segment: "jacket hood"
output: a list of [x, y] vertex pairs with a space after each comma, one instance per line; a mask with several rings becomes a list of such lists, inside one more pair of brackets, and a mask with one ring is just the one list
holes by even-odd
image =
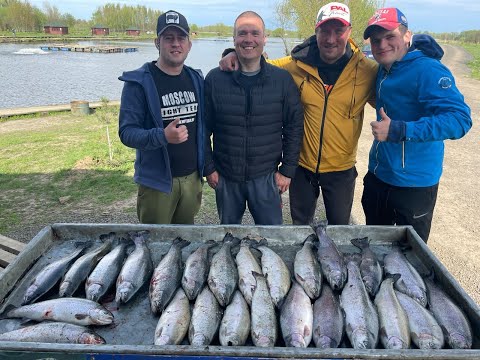
[[[316, 39], [316, 35], [312, 35], [302, 43], [294, 47], [291, 53], [292, 58], [307, 64], [311, 66], [316, 67], [328, 65], [322, 61], [320, 57], [319, 50]], [[347, 43], [346, 48], [346, 53], [336, 62], [342, 62], [346, 59], [350, 59], [353, 52], [358, 51], [358, 48], [354, 42], [350, 39]]]
[[444, 53], [443, 49], [440, 46], [430, 35], [422, 34], [416, 34], [412, 36], [411, 45], [409, 49], [409, 53], [416, 50], [420, 50], [425, 56], [439, 60], [443, 57]]

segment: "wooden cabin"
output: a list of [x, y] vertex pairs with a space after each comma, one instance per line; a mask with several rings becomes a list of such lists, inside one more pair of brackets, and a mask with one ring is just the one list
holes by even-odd
[[140, 29], [136, 28], [127, 28], [126, 31], [126, 35], [131, 36], [139, 36], [140, 34]]
[[59, 24], [46, 24], [48, 25], [44, 25], [44, 32], [45, 34], [58, 35], [67, 35], [68, 33], [68, 26], [63, 25]]
[[110, 28], [98, 25], [97, 26], [93, 26], [91, 29], [91, 33], [92, 35], [105, 36], [109, 35], [109, 29]]

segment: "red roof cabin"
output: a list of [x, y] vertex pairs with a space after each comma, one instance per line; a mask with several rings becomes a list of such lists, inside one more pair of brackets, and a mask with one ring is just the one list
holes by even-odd
[[44, 25], [44, 32], [45, 34], [58, 35], [67, 35], [68, 33], [68, 26], [66, 26], [58, 24], [46, 24], [48, 25]]
[[109, 29], [110, 28], [98, 25], [93, 27], [92, 26], [91, 31], [92, 35], [106, 36], [109, 35]]

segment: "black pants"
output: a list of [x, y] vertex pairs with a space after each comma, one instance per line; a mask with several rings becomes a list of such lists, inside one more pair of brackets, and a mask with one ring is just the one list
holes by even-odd
[[247, 205], [256, 225], [281, 225], [283, 221], [282, 217], [281, 202], [281, 196], [275, 181], [274, 172], [245, 182], [234, 182], [226, 179], [220, 175], [218, 184], [215, 190], [217, 208], [221, 224], [241, 224], [244, 213]]
[[289, 190], [290, 207], [291, 211], [292, 221], [294, 225], [307, 225], [311, 223], [314, 216], [317, 200], [321, 190], [327, 218], [329, 225], [349, 225], [354, 194], [355, 180], [358, 174], [355, 167], [344, 171], [333, 172], [316, 174], [306, 169], [299, 166], [296, 171], [295, 177], [292, 179]]
[[399, 187], [387, 184], [380, 180], [372, 173], [368, 172], [364, 178], [364, 188], [362, 198], [362, 204], [366, 219], [366, 225], [412, 225], [419, 236], [426, 242], [429, 236], [438, 189], [438, 184], [428, 187]]

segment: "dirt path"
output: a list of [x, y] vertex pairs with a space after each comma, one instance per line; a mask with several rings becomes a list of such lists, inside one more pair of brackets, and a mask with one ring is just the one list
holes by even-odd
[[[480, 81], [469, 78], [469, 68], [465, 65], [469, 58], [469, 54], [459, 47], [448, 45], [442, 45], [445, 51], [445, 55], [442, 62], [452, 70], [459, 88], [472, 111], [473, 127], [465, 137], [456, 141], [445, 141], [445, 152], [444, 169], [440, 184], [437, 202], [434, 215], [431, 234], [429, 240], [429, 246], [435, 254], [473, 299], [480, 305], [480, 224], [479, 220], [480, 208], [480, 149], [479, 145], [480, 133], [480, 126], [478, 122], [480, 115]], [[363, 188], [363, 176], [367, 170], [368, 154], [372, 139], [369, 124], [370, 120], [375, 118], [375, 112], [369, 106], [359, 146], [357, 158], [357, 167], [359, 175], [352, 215], [357, 223], [364, 225], [365, 221], [360, 201]]]

